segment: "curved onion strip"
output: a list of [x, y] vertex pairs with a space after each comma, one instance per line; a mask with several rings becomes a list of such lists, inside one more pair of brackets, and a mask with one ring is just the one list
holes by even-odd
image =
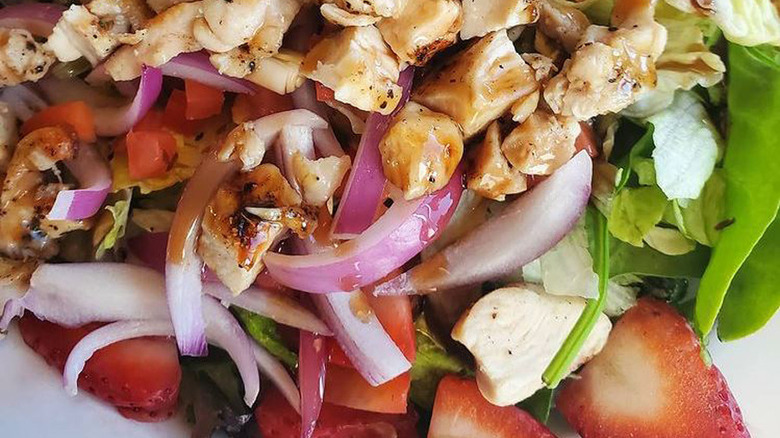
[[203, 283], [203, 292], [227, 303], [272, 319], [278, 323], [327, 336], [332, 334], [331, 330], [314, 314], [294, 300], [280, 293], [270, 292], [257, 287], [251, 287], [238, 295], [233, 295], [227, 287], [220, 283], [212, 282]]
[[204, 52], [192, 52], [190, 53], [183, 53], [175, 57], [163, 65], [159, 67], [164, 76], [175, 77], [183, 79], [190, 79], [209, 86], [225, 91], [246, 94], [255, 94], [255, 86], [250, 82], [243, 79], [230, 77], [220, 74], [218, 70], [210, 63], [208, 54]]
[[21, 84], [9, 87], [4, 87], [0, 93], [0, 101], [6, 102], [17, 118], [23, 122], [27, 120], [37, 113], [49, 106], [47, 102], [35, 91], [30, 88], [29, 84]]
[[372, 293], [376, 295], [390, 295], [424, 293], [447, 290], [462, 286], [477, 284], [517, 272], [524, 265], [545, 253], [562, 239], [574, 226], [587, 205], [591, 188], [592, 162], [586, 152], [582, 151], [548, 178], [526, 194], [514, 201], [499, 214], [481, 225], [461, 239], [409, 271], [376, 287]]
[[291, 186], [298, 192], [301, 193], [300, 187], [293, 173], [293, 163], [296, 153], [300, 153], [304, 157], [312, 160], [316, 159], [313, 138], [313, 131], [311, 127], [290, 125], [282, 128], [277, 142], [277, 146], [276, 150], [278, 155], [277, 164], [281, 171], [286, 177]]
[[58, 193], [51, 210], [46, 217], [51, 220], [79, 220], [89, 218], [96, 214], [105, 200], [112, 185], [111, 172], [108, 165], [105, 161], [91, 145], [82, 144], [75, 159], [67, 161], [66, 165], [79, 182], [82, 188], [71, 190], [63, 190]]
[[111, 323], [99, 328], [86, 335], [71, 351], [65, 365], [63, 375], [63, 381], [66, 391], [72, 395], [76, 395], [78, 391], [78, 377], [90, 357], [97, 351], [112, 344], [125, 340], [151, 336], [170, 336], [174, 333], [170, 322], [166, 320], [130, 320]]
[[384, 329], [373, 312], [355, 312], [353, 304], [366, 299], [359, 290], [351, 293], [343, 292], [316, 295], [312, 296], [321, 316], [332, 330], [337, 341], [357, 370], [366, 381], [374, 387], [389, 381], [410, 369], [411, 365], [403, 354]]
[[273, 382], [296, 411], [300, 413], [300, 396], [297, 388], [293, 380], [282, 363], [260, 346], [260, 345], [253, 341], [252, 344], [252, 352], [256, 363], [261, 372]]
[[210, 342], [226, 350], [236, 365], [244, 385], [244, 400], [248, 407], [253, 405], [259, 393], [260, 387], [260, 380], [252, 349], [252, 342], [230, 312], [213, 298], [203, 296], [203, 305], [204, 315], [207, 322], [206, 330], [207, 336]]
[[398, 200], [382, 217], [360, 236], [335, 248], [308, 255], [285, 255], [277, 253], [267, 253], [264, 259], [268, 270], [274, 279], [290, 288], [313, 293], [347, 292], [376, 282], [411, 259], [437, 237], [453, 213], [462, 193], [462, 172], [459, 168], [444, 188], [426, 197], [411, 201]]
[[21, 317], [23, 315], [25, 308], [21, 298], [13, 298], [6, 301], [3, 307], [2, 314], [0, 318], [0, 333], [5, 333], [13, 319], [17, 317]]
[[186, 185], [175, 214], [168, 240], [165, 272], [166, 294], [179, 348], [182, 355], [204, 355], [207, 349], [204, 332], [205, 326], [202, 315], [201, 296], [202, 286], [201, 277], [204, 263], [196, 252], [197, 240], [205, 208], [221, 182], [237, 171], [238, 167], [236, 162], [220, 162], [212, 154], [207, 154], [198, 168]]
[[152, 67], [144, 66], [142, 72], [138, 90], [132, 102], [124, 106], [115, 108], [99, 108], [94, 111], [96, 133], [101, 136], [111, 137], [127, 133], [143, 118], [156, 101], [162, 89], [162, 74], [160, 70]]
[[301, 330], [299, 340], [299, 380], [301, 400], [301, 438], [310, 438], [313, 434], [321, 409], [324, 395], [327, 354], [325, 338], [307, 331]]
[[409, 97], [415, 68], [409, 67], [402, 72], [399, 78], [399, 84], [403, 90], [403, 94], [395, 111], [389, 115], [383, 115], [379, 113], [371, 113], [366, 122], [365, 131], [361, 138], [353, 166], [346, 184], [344, 192], [333, 220], [331, 232], [332, 237], [338, 239], [352, 239], [367, 229], [373, 222], [376, 210], [379, 205], [386, 181], [384, 174], [379, 144], [388, 129], [393, 116], [404, 106]]
[[[311, 80], [307, 80], [305, 83], [291, 94], [295, 108], [302, 109], [306, 109], [318, 115], [327, 121], [328, 118], [328, 111], [326, 106], [316, 100], [315, 86]], [[344, 151], [330, 126], [322, 129], [315, 129], [313, 132], [313, 138], [315, 146], [320, 155], [325, 157], [330, 156], [335, 156], [340, 157], [346, 154]]]
[[62, 14], [67, 9], [63, 6], [58, 4], [32, 3], [22, 3], [13, 5], [4, 5], [0, 10], [0, 27], [5, 28], [18, 28], [25, 29], [37, 36], [44, 37], [48, 37]]

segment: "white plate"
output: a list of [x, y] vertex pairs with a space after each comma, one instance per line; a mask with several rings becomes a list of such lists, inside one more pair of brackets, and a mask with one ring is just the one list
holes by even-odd
[[[114, 409], [81, 392], [77, 397], [70, 397], [62, 389], [60, 376], [39, 357], [25, 346], [13, 329], [11, 334], [0, 343], [0, 436], [7, 438], [48, 437], [69, 438], [104, 438], [110, 436], [126, 438], [142, 437], [147, 438], [161, 437], [169, 438], [188, 437], [188, 430], [181, 419], [155, 424], [141, 424], [124, 419]], [[776, 410], [780, 396], [780, 316], [776, 316], [769, 326], [753, 337], [727, 344], [721, 344], [714, 339], [710, 347], [714, 361], [726, 377], [735, 396], [739, 402], [753, 438], [775, 438], [780, 436], [780, 416]], [[560, 437], [567, 438], [576, 436], [556, 427]]]

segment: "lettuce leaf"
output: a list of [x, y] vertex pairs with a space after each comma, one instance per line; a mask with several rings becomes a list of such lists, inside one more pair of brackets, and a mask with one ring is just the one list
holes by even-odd
[[422, 314], [415, 322], [417, 351], [415, 360], [410, 371], [411, 378], [410, 399], [418, 406], [428, 411], [432, 410], [439, 381], [447, 374], [469, 374], [468, 368], [458, 359], [447, 352], [431, 333], [424, 316]]
[[718, 239], [720, 234], [719, 228], [726, 218], [725, 211], [725, 198], [726, 184], [723, 171], [717, 168], [705, 185], [699, 198], [689, 201], [685, 207], [676, 202], [671, 207], [671, 215], [668, 210], [665, 218], [670, 223], [676, 226], [687, 237], [710, 247], [714, 246]]
[[112, 223], [111, 227], [102, 239], [96, 249], [96, 259], [101, 259], [107, 251], [115, 247], [124, 236], [130, 210], [132, 195], [132, 191], [128, 190], [123, 190], [116, 195], [120, 197], [113, 205], [109, 205], [104, 208], [112, 215]]
[[700, 245], [692, 252], [679, 256], [671, 256], [663, 254], [647, 246], [642, 248], [636, 247], [612, 237], [610, 241], [610, 272], [613, 277], [629, 274], [673, 278], [701, 278], [706, 268], [710, 255], [710, 249]]
[[637, 247], [642, 247], [644, 237], [653, 227], [662, 220], [668, 200], [657, 186], [645, 186], [647, 187], [626, 188], [619, 192], [614, 200], [609, 218], [609, 232], [615, 237]]
[[235, 307], [231, 307], [231, 309], [243, 326], [249, 335], [271, 354], [281, 361], [291, 369], [297, 368], [298, 362], [297, 354], [289, 349], [284, 343], [277, 329], [277, 325], [275, 321], [271, 319], [241, 308]]
[[[731, 127], [723, 166], [726, 180], [726, 216], [731, 224], [724, 228], [713, 251], [712, 258], [702, 279], [696, 301], [694, 316], [696, 330], [702, 337], [711, 331], [733, 279], [777, 215], [780, 204], [780, 161], [777, 156], [780, 127], [780, 50], [766, 46], [750, 48], [729, 44], [729, 74], [728, 104]], [[741, 299], [746, 326], [754, 328], [763, 323], [754, 317], [764, 303]], [[729, 337], [740, 336], [750, 331], [741, 329], [723, 333]], [[777, 14], [774, 9], [768, 14]]]

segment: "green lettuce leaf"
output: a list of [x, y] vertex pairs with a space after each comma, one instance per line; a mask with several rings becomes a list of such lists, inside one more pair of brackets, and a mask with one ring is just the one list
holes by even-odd
[[113, 222], [111, 227], [100, 242], [96, 249], [96, 259], [101, 259], [107, 251], [115, 247], [120, 240], [124, 237], [131, 205], [132, 191], [128, 190], [122, 190], [116, 195], [122, 198], [118, 200], [112, 205], [106, 206], [105, 209], [111, 213]]
[[710, 255], [710, 249], [699, 245], [694, 251], [678, 256], [671, 256], [663, 254], [647, 246], [642, 249], [613, 238], [610, 241], [610, 273], [613, 277], [628, 274], [674, 278], [701, 278], [706, 268]]
[[447, 352], [431, 333], [422, 314], [415, 323], [417, 348], [416, 357], [410, 372], [411, 377], [410, 398], [416, 405], [429, 411], [432, 409], [439, 381], [447, 374], [468, 374], [468, 369], [461, 361]]
[[662, 219], [668, 202], [662, 191], [656, 185], [636, 188], [626, 188], [619, 192], [613, 202], [609, 218], [609, 231], [614, 237], [639, 247], [643, 246], [643, 240], [646, 234]]
[[[755, 46], [763, 44], [780, 45], [780, 16], [774, 2], [770, 0], [713, 0], [710, 9], [710, 19], [719, 26], [727, 39], [731, 42], [747, 46]], [[693, 13], [700, 13], [694, 7], [693, 2], [686, 0], [667, 0], [668, 3], [683, 11]]]
[[725, 199], [726, 183], [722, 169], [716, 169], [705, 185], [699, 198], [688, 202], [685, 207], [675, 202], [667, 212], [664, 218], [677, 227], [685, 236], [711, 248], [718, 240], [720, 233], [719, 229], [725, 219]]
[[780, 204], [780, 161], [778, 157], [778, 133], [780, 129], [780, 50], [768, 47], [749, 48], [729, 44], [729, 78], [728, 104], [731, 126], [723, 167], [726, 181], [726, 208], [725, 215], [732, 223], [724, 228], [713, 251], [712, 258], [701, 282], [694, 314], [695, 328], [703, 336], [711, 331], [733, 278], [777, 215]]
[[524, 410], [533, 416], [539, 421], [546, 424], [548, 421], [554, 402], [554, 396], [555, 390], [548, 388], [541, 388], [529, 398], [520, 402], [517, 406]]
[[293, 369], [297, 367], [298, 363], [298, 359], [297, 354], [290, 350], [282, 340], [277, 328], [276, 322], [271, 319], [241, 308], [233, 307], [231, 309], [241, 323], [249, 335], [271, 354], [277, 358], [290, 368]]

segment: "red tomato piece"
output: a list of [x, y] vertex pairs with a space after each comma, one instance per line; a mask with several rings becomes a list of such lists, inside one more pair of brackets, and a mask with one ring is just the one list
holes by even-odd
[[325, 86], [318, 82], [315, 82], [316, 99], [321, 102], [331, 102], [335, 100], [335, 93], [332, 89]]
[[187, 100], [185, 92], [181, 90], [173, 90], [166, 105], [163, 116], [163, 123], [167, 128], [186, 136], [192, 136], [198, 134], [202, 129], [205, 123], [201, 120], [187, 120], [186, 115]]
[[175, 161], [177, 150], [176, 139], [167, 131], [158, 131], [132, 131], [126, 135], [126, 146], [128, 157], [128, 163], [130, 178], [137, 180], [162, 176], [169, 170]]
[[551, 431], [525, 411], [513, 406], [499, 407], [488, 402], [481, 394], [475, 380], [450, 375], [441, 380], [437, 390], [431, 421], [428, 438], [555, 438]]
[[161, 130], [165, 127], [164, 118], [164, 111], [157, 109], [152, 109], [131, 129], [134, 131], [156, 131]]
[[22, 134], [25, 135], [39, 128], [55, 126], [66, 126], [71, 128], [77, 135], [79, 139], [85, 142], [92, 142], [96, 141], [95, 123], [93, 114], [91, 109], [84, 101], [74, 101], [48, 107], [34, 115], [23, 124], [21, 130]]
[[595, 133], [591, 125], [587, 122], [581, 121], [580, 123], [581, 131], [575, 142], [575, 148], [577, 152], [583, 150], [587, 151], [588, 155], [595, 158], [599, 155], [598, 146], [598, 141]]
[[[160, 421], [171, 417], [176, 409], [181, 373], [176, 346], [170, 338], [140, 338], [118, 342], [96, 352], [87, 362], [78, 382], [79, 386], [118, 408], [123, 415], [142, 421]], [[51, 365], [61, 371], [70, 352], [81, 339], [102, 324], [90, 324], [75, 328], [67, 328], [48, 322], [39, 320], [28, 313], [19, 320], [19, 328], [24, 342]]]
[[256, 93], [252, 95], [246, 94], [241, 94], [236, 97], [231, 110], [233, 121], [237, 124], [256, 119], [273, 114], [294, 109], [294, 105], [290, 95], [280, 95], [263, 87], [258, 87]]
[[186, 120], [202, 120], [220, 113], [224, 102], [224, 93], [220, 90], [192, 80], [186, 79], [185, 84], [186, 105], [185, 116]]
[[[415, 438], [419, 436], [416, 429], [417, 417], [413, 410], [402, 414], [384, 414], [374, 413], [336, 406], [326, 402], [322, 408], [316, 429], [313, 434], [312, 438], [380, 438], [384, 437], [403, 438]], [[293, 409], [276, 388], [271, 388], [255, 411], [257, 422], [262, 436], [277, 438], [300, 438], [301, 420], [299, 414]]]

